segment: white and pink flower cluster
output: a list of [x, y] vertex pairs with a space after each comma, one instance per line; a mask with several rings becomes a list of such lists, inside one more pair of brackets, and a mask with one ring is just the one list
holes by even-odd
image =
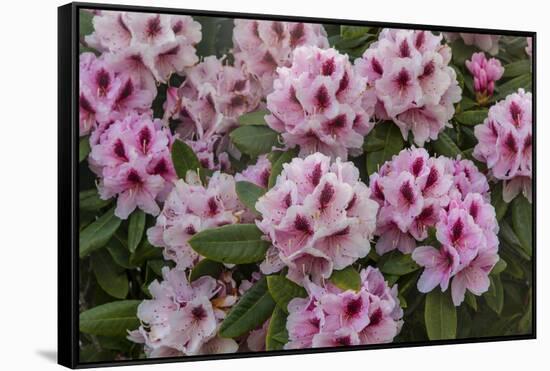
[[288, 305], [289, 315], [287, 321], [287, 328], [289, 336], [289, 342], [285, 345], [285, 349], [298, 349], [316, 347], [328, 347], [388, 343], [393, 341], [394, 337], [398, 335], [403, 323], [402, 318], [403, 314], [397, 295], [397, 285], [390, 288], [379, 270], [370, 266], [360, 272], [361, 284], [359, 291], [348, 290], [344, 291], [329, 283], [322, 287], [316, 285], [308, 281], [305, 286], [308, 293], [308, 298], [293, 298]]
[[137, 207], [150, 214], [157, 215], [160, 211], [157, 201], [163, 201], [170, 190], [176, 177], [171, 158], [170, 151], [173, 138], [169, 129], [164, 126], [161, 120], [153, 119], [148, 115], [141, 115], [134, 113], [128, 113], [125, 117], [95, 131], [91, 139], [91, 152], [88, 159], [90, 167], [100, 178], [98, 186], [99, 194], [103, 200], [117, 196], [116, 216], [125, 220]]
[[180, 87], [169, 87], [167, 91], [167, 99], [164, 105], [165, 119], [170, 118], [179, 122], [176, 131], [185, 142], [195, 149], [204, 167], [211, 169], [221, 169], [228, 165], [228, 158], [226, 153], [221, 151], [219, 147], [224, 135], [237, 124], [237, 118], [242, 115], [258, 108], [261, 98], [261, 88], [257, 79], [238, 68], [223, 64], [223, 59], [219, 59], [214, 56], [208, 56], [204, 61], [193, 67], [186, 70], [186, 78]]
[[370, 186], [372, 197], [380, 206], [375, 234], [379, 236], [376, 246], [377, 253], [381, 255], [396, 249], [406, 254], [411, 253], [416, 246], [416, 241], [425, 240], [428, 236], [428, 228], [436, 226], [441, 217], [441, 213], [453, 199], [461, 200], [471, 193], [480, 194], [487, 201], [489, 186], [485, 177], [470, 160], [452, 160], [442, 156], [432, 158], [424, 148], [404, 149], [390, 161], [386, 162], [377, 173], [372, 174], [370, 178]]
[[201, 39], [201, 25], [188, 16], [144, 13], [112, 11], [103, 11], [93, 17], [94, 33], [86, 36], [85, 40], [88, 45], [103, 53], [106, 60], [110, 63], [115, 73], [127, 73], [137, 82], [141, 88], [149, 90], [156, 95], [156, 82], [166, 83], [172, 73], [182, 73], [184, 69], [198, 63], [195, 46]]
[[495, 87], [495, 82], [501, 78], [504, 72], [504, 69], [498, 59], [494, 58], [487, 59], [483, 52], [482, 52], [472, 54], [471, 60], [466, 60], [466, 66], [474, 79], [474, 90], [479, 100], [479, 97], [490, 97], [493, 95]]
[[447, 126], [455, 111], [454, 104], [461, 100], [461, 90], [458, 84], [455, 71], [449, 64], [451, 57], [451, 49], [446, 45], [441, 44], [442, 36], [437, 36], [428, 31], [385, 29], [380, 34], [378, 41], [372, 44], [356, 62], [358, 74], [368, 78], [368, 92], [366, 100], [369, 107], [373, 98], [377, 102], [375, 112], [377, 118], [384, 120], [392, 119], [398, 126], [404, 138], [407, 138], [409, 131], [413, 134], [414, 142], [419, 146], [423, 146], [425, 142], [436, 139], [441, 131]]
[[262, 273], [268, 274], [281, 270], [284, 266], [288, 267], [288, 278], [300, 284], [310, 278], [317, 284], [329, 278], [334, 270], [346, 268], [358, 259], [366, 256], [370, 249], [370, 241], [375, 228], [378, 205], [370, 199], [370, 192], [367, 186], [359, 180], [359, 170], [350, 162], [343, 162], [338, 159], [332, 164], [329, 157], [317, 153], [304, 158], [294, 158], [290, 163], [283, 165], [282, 173], [278, 176], [275, 186], [257, 201], [256, 208], [263, 218], [256, 223], [272, 244], [261, 267]]
[[192, 249], [188, 242], [191, 237], [202, 230], [238, 223], [244, 211], [244, 207], [240, 202], [235, 190], [235, 181], [232, 175], [215, 172], [209, 180], [207, 187], [203, 186], [195, 174], [189, 173], [186, 181], [179, 179], [164, 203], [163, 210], [157, 218], [155, 226], [148, 229], [147, 234], [149, 240], [152, 245], [163, 248], [164, 258], [176, 262], [178, 268], [182, 270], [193, 267], [202, 257]]
[[89, 134], [99, 126], [105, 126], [118, 119], [122, 119], [132, 113], [145, 113], [149, 111], [154, 97], [153, 92], [140, 88], [139, 81], [125, 72], [115, 73], [113, 69], [103, 56], [97, 57], [92, 53], [82, 53], [79, 58], [79, 135], [84, 136]]
[[333, 49], [324, 50], [314, 47], [300, 47], [294, 51], [291, 66], [277, 69], [277, 78], [274, 83], [274, 91], [267, 96], [267, 107], [271, 114], [265, 117], [268, 125], [276, 131], [282, 133], [282, 137], [286, 145], [292, 148], [299, 146], [301, 156], [319, 152], [345, 160], [349, 154], [356, 155], [361, 154], [364, 137], [372, 127], [369, 115], [362, 104], [367, 79], [357, 75], [347, 56]]
[[255, 164], [249, 166], [241, 172], [235, 175], [235, 181], [247, 181], [252, 183], [260, 187], [267, 188], [272, 166], [270, 161], [266, 155], [260, 155], [257, 160]]
[[[139, 305], [137, 315], [141, 323], [139, 329], [129, 332], [128, 338], [134, 342], [144, 344], [145, 353], [149, 358], [189, 355], [231, 353], [237, 352], [238, 345], [233, 339], [224, 339], [217, 336], [218, 328], [226, 313], [225, 305], [234, 303], [223, 296], [224, 284], [209, 276], [203, 276], [190, 283], [184, 270], [164, 268], [162, 269], [163, 281], [159, 282], [155, 279], [148, 288], [153, 299], [144, 301]], [[219, 300], [220, 294], [224, 300]]]
[[510, 94], [503, 100], [498, 102], [489, 109], [488, 116], [482, 124], [475, 127], [475, 135], [478, 141], [473, 153], [475, 158], [486, 163], [492, 177], [499, 180], [503, 180], [503, 199], [508, 203], [521, 192], [531, 201], [532, 185], [532, 148], [533, 144], [532, 131], [532, 95], [520, 88], [517, 93]]
[[294, 49], [301, 46], [314, 46], [327, 49], [329, 45], [326, 33], [322, 25], [316, 24], [272, 21], [262, 21], [238, 19], [234, 21], [235, 26], [233, 32], [233, 54], [235, 58], [235, 65], [239, 66], [260, 80], [265, 96], [273, 90], [273, 83], [277, 67], [289, 67]]

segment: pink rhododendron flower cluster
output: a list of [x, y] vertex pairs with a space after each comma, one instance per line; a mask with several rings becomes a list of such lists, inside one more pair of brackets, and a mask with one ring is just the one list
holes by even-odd
[[189, 173], [186, 181], [181, 179], [176, 182], [174, 187], [166, 200], [162, 211], [156, 221], [156, 225], [147, 231], [147, 235], [151, 244], [158, 247], [162, 247], [165, 259], [174, 261], [180, 269], [192, 267], [199, 261], [200, 257], [187, 242], [191, 237], [202, 230], [240, 222], [239, 218], [244, 209], [239, 200], [235, 190], [235, 181], [231, 175], [215, 172], [210, 179], [206, 188], [194, 174]]
[[291, 66], [278, 68], [273, 92], [267, 96], [267, 107], [271, 114], [265, 117], [268, 125], [273, 129], [281, 133], [286, 145], [292, 148], [300, 146], [300, 156], [318, 152], [345, 160], [349, 154], [356, 155], [361, 153], [364, 137], [372, 127], [369, 116], [361, 104], [367, 80], [357, 75], [347, 56], [333, 49], [324, 50], [314, 47], [299, 47], [294, 51]]
[[127, 115], [133, 113], [145, 113], [149, 111], [154, 97], [150, 91], [141, 89], [137, 80], [125, 73], [115, 73], [110, 65], [103, 56], [97, 57], [92, 53], [84, 53], [80, 55], [79, 64], [79, 136], [87, 135], [99, 125], [106, 125], [118, 119], [122, 119]]
[[164, 127], [161, 120], [153, 119], [149, 116], [129, 113], [123, 119], [118, 120], [106, 127], [104, 131], [97, 135], [97, 142], [91, 140], [91, 152], [88, 159], [91, 169], [101, 178], [98, 185], [99, 195], [103, 200], [117, 196], [116, 216], [125, 220], [137, 207], [150, 214], [157, 215], [160, 210], [156, 200], [163, 200], [170, 189], [176, 177], [170, 154], [170, 149], [173, 138], [168, 128]]
[[93, 18], [94, 33], [85, 37], [86, 43], [102, 53], [117, 73], [124, 72], [130, 75], [138, 82], [140, 87], [156, 93], [156, 81], [166, 83], [172, 73], [182, 73], [184, 68], [192, 66], [198, 62], [195, 46], [201, 39], [201, 25], [188, 16], [126, 12], [103, 11]]
[[471, 60], [467, 60], [465, 63], [467, 68], [474, 78], [474, 90], [477, 96], [486, 98], [492, 96], [495, 88], [495, 82], [501, 78], [504, 72], [504, 69], [498, 59], [494, 58], [486, 59], [484, 52], [482, 52], [472, 54]]
[[477, 34], [471, 33], [444, 33], [445, 38], [451, 42], [460, 38], [462, 39], [465, 45], [473, 45], [477, 47], [477, 48], [494, 56], [494, 55], [498, 54], [499, 48], [500, 35]]
[[329, 45], [326, 33], [322, 25], [316, 24], [272, 21], [267, 21], [236, 19], [233, 34], [233, 53], [236, 65], [241, 66], [260, 80], [265, 94], [269, 94], [273, 89], [273, 83], [277, 67], [289, 67], [294, 49], [301, 46], [313, 46], [327, 49]]
[[463, 302], [466, 290], [478, 296], [487, 291], [490, 285], [489, 274], [492, 269], [499, 259], [498, 252], [499, 243], [497, 235], [499, 229], [493, 206], [477, 193], [468, 193], [464, 200], [456, 199], [452, 200], [447, 208], [442, 209], [436, 227], [436, 236], [442, 247], [438, 249], [431, 246], [422, 246], [415, 249], [412, 254], [412, 258], [421, 266], [425, 268], [418, 282], [418, 289], [422, 292], [428, 292], [440, 285], [442, 291], [446, 291], [451, 280], [451, 291], [453, 303], [457, 306]]
[[145, 344], [145, 352], [148, 357], [158, 357], [205, 354], [232, 353], [237, 351], [238, 345], [234, 340], [220, 338], [216, 336], [219, 325], [225, 316], [226, 307], [220, 306], [218, 295], [225, 285], [208, 276], [203, 276], [192, 282], [189, 282], [185, 271], [164, 267], [162, 271], [163, 281], [153, 281], [148, 288], [153, 299], [144, 301], [139, 305], [137, 315], [141, 322], [141, 327], [129, 333], [129, 339], [137, 343]]
[[367, 186], [359, 180], [359, 170], [350, 162], [343, 162], [338, 159], [332, 164], [329, 157], [316, 153], [303, 159], [295, 158], [285, 165], [274, 186], [256, 202], [256, 208], [263, 218], [256, 223], [273, 245], [268, 251], [265, 261], [261, 265], [261, 269], [264, 274], [269, 274], [288, 266], [288, 278], [301, 284], [307, 276], [317, 283], [330, 277], [333, 270], [343, 269], [368, 254], [370, 247], [370, 240], [375, 227], [378, 205], [369, 198], [370, 192]]
[[503, 188], [503, 199], [508, 203], [521, 191], [531, 202], [532, 182], [532, 95], [520, 88], [517, 93], [510, 94], [503, 100], [490, 107], [488, 116], [481, 125], [475, 126], [475, 135], [478, 141], [473, 153], [475, 158], [486, 163], [493, 177], [504, 181]]
[[360, 272], [361, 284], [359, 291], [348, 290], [344, 291], [329, 283], [324, 288], [307, 281], [305, 286], [309, 295], [307, 298], [293, 298], [288, 305], [289, 315], [287, 321], [287, 328], [289, 336], [289, 342], [285, 345], [285, 349], [296, 349], [316, 347], [326, 347], [389, 343], [399, 334], [403, 323], [402, 318], [403, 314], [397, 295], [397, 285], [390, 288], [379, 270], [370, 266]]
[[269, 179], [271, 172], [271, 163], [266, 155], [260, 155], [254, 165], [250, 165], [245, 169], [241, 172], [235, 175], [235, 181], [247, 181], [252, 183], [260, 187], [267, 188]]
[[225, 142], [223, 135], [236, 126], [238, 117], [258, 108], [261, 98], [261, 89], [257, 80], [249, 74], [245, 74], [242, 69], [223, 64], [223, 59], [219, 59], [214, 56], [205, 57], [203, 62], [187, 70], [187, 77], [180, 87], [169, 87], [167, 91], [167, 99], [164, 105], [165, 119], [169, 118], [179, 122], [176, 132], [194, 149], [200, 149], [198, 153], [199, 159], [204, 160], [204, 166], [210, 169], [220, 169], [229, 163], [226, 154], [218, 158], [225, 151], [221, 151], [220, 143]]
[[416, 246], [416, 241], [422, 241], [428, 237], [428, 228], [436, 226], [441, 217], [441, 213], [449, 204], [452, 199], [462, 199], [471, 193], [480, 193], [484, 199], [488, 198], [489, 186], [485, 177], [470, 160], [453, 160], [443, 157], [430, 157], [427, 151], [422, 148], [404, 149], [390, 161], [386, 162], [377, 173], [372, 174], [370, 178], [370, 186], [372, 197], [380, 206], [375, 234], [379, 236], [376, 246], [377, 253], [381, 255], [396, 249], [406, 254], [411, 253]]
[[455, 71], [449, 66], [451, 51], [448, 46], [441, 44], [442, 36], [437, 36], [428, 31], [384, 29], [380, 34], [378, 41], [370, 45], [361, 58], [355, 62], [359, 75], [367, 77], [369, 90], [367, 102], [372, 99], [369, 95], [379, 102], [376, 106], [376, 116], [380, 119], [391, 119], [398, 125], [405, 140], [410, 130], [413, 134], [414, 142], [419, 146], [423, 146], [426, 141], [435, 140], [455, 113], [454, 104], [461, 100], [461, 90], [458, 84]]

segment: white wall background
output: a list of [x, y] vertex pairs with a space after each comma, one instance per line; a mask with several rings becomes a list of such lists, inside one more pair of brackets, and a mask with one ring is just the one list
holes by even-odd
[[[57, 180], [56, 59], [57, 6], [64, 3], [57, 0], [27, 1], [3, 1], [0, 19], [1, 50], [0, 63], [0, 286], [0, 368], [4, 370], [41, 370], [60, 369], [55, 363], [56, 339], [56, 224]], [[448, 0], [333, 1], [279, 0], [268, 1], [222, 0], [154, 0], [154, 5], [158, 6], [319, 17], [526, 30], [538, 31], [538, 62], [538, 218], [538, 340], [462, 345], [263, 358], [149, 366], [153, 370], [203, 371], [221, 367], [233, 370], [366, 370], [403, 370], [414, 369], [451, 371], [468, 369], [517, 370], [541, 369], [550, 348], [550, 322], [545, 317], [549, 310], [550, 292], [549, 272], [544, 269], [550, 255], [546, 250], [550, 237], [546, 223], [550, 206], [550, 167], [546, 161], [550, 161], [550, 133], [548, 97], [549, 75], [545, 68], [550, 62], [548, 10], [542, 1]], [[133, 1], [112, 0], [123, 4], [148, 5], [146, 0]], [[139, 369], [134, 366], [125, 370]]]

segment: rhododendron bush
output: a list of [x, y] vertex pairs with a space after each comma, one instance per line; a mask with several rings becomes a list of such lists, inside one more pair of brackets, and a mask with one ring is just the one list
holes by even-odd
[[80, 12], [79, 102], [80, 354], [82, 362], [314, 348], [361, 346], [529, 334], [532, 330], [532, 292], [533, 114], [531, 41], [522, 37], [253, 20], [109, 11]]

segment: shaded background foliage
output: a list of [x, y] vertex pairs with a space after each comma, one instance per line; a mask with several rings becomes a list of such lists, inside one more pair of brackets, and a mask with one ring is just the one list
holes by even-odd
[[[135, 311], [142, 300], [150, 298], [148, 286], [153, 280], [161, 278], [161, 267], [173, 265], [163, 259], [161, 249], [154, 247], [146, 240], [145, 231], [155, 223], [155, 218], [137, 209], [125, 222], [113, 215], [114, 202], [101, 200], [98, 196], [93, 173], [89, 170], [86, 158], [89, 150], [88, 137], [80, 140], [79, 164], [80, 292], [80, 351], [81, 363], [119, 359], [135, 359], [145, 357], [142, 346], [128, 341], [126, 330], [140, 326]], [[455, 309], [448, 294], [435, 290], [426, 295], [415, 289], [421, 269], [409, 256], [395, 251], [380, 257], [373, 251], [353, 265], [357, 269], [370, 265], [377, 266], [391, 285], [398, 283], [400, 304], [404, 309], [404, 327], [394, 342], [415, 342], [433, 339], [474, 338], [532, 333], [532, 219], [531, 204], [521, 195], [508, 205], [502, 199], [502, 185], [491, 183], [492, 203], [499, 219], [500, 260], [491, 273], [490, 290], [479, 298], [467, 292], [465, 303]], [[438, 140], [428, 143], [426, 148], [431, 154], [472, 159], [482, 171], [486, 166], [472, 158], [472, 152], [476, 142], [472, 128], [487, 117], [488, 106], [520, 88], [531, 90], [531, 61], [525, 53], [525, 37], [502, 36], [497, 56], [504, 66], [504, 75], [497, 85], [493, 98], [481, 107], [476, 102], [472, 78], [463, 64], [478, 49], [464, 44], [460, 38], [450, 44], [453, 54], [451, 65], [455, 70], [464, 96], [457, 106], [452, 126], [440, 134]], [[412, 138], [403, 139], [397, 126], [390, 122], [377, 125], [365, 138], [363, 155], [351, 159], [360, 171], [361, 179], [368, 184], [368, 178], [379, 166], [401, 150], [412, 145]], [[267, 337], [267, 349], [281, 349], [285, 341], [285, 304], [293, 297], [303, 295], [302, 288], [276, 276], [271, 276], [256, 286], [259, 293], [294, 293], [289, 297], [275, 295], [264, 303], [265, 315], [248, 326], [252, 328], [273, 316]], [[231, 140], [244, 155], [238, 160], [231, 158], [232, 166], [238, 172], [259, 154], [267, 152], [274, 145], [279, 145], [277, 133], [262, 136], [264, 143], [256, 140], [258, 133], [269, 133], [270, 129], [262, 124], [264, 112], [245, 115], [239, 121], [241, 127], [232, 132]], [[194, 17], [202, 26], [203, 37], [196, 50], [201, 58], [210, 55], [225, 56], [231, 64], [233, 19], [212, 17]], [[331, 47], [349, 55], [351, 60], [361, 56], [371, 43], [378, 39], [379, 28], [330, 25], [325, 25]], [[214, 275], [222, 269], [221, 264], [206, 258], [191, 273], [192, 280], [204, 275]], [[83, 36], [92, 33], [91, 14], [80, 12], [80, 52], [93, 51], [84, 44]], [[273, 164], [272, 185], [282, 164], [296, 154], [291, 152], [268, 155]], [[153, 105], [154, 117], [162, 117], [167, 85], [160, 85]], [[353, 287], [354, 277], [343, 272], [330, 279], [343, 288]], [[256, 264], [242, 264], [233, 277], [238, 281], [250, 277]], [[242, 329], [222, 326], [222, 335], [240, 334]], [[175, 86], [181, 85], [182, 77], [173, 74], [168, 85]], [[245, 195], [242, 199], [246, 205], [254, 205], [255, 197], [247, 201]], [[436, 243], [433, 231], [429, 239]], [[246, 191], [237, 189], [240, 196]]]

